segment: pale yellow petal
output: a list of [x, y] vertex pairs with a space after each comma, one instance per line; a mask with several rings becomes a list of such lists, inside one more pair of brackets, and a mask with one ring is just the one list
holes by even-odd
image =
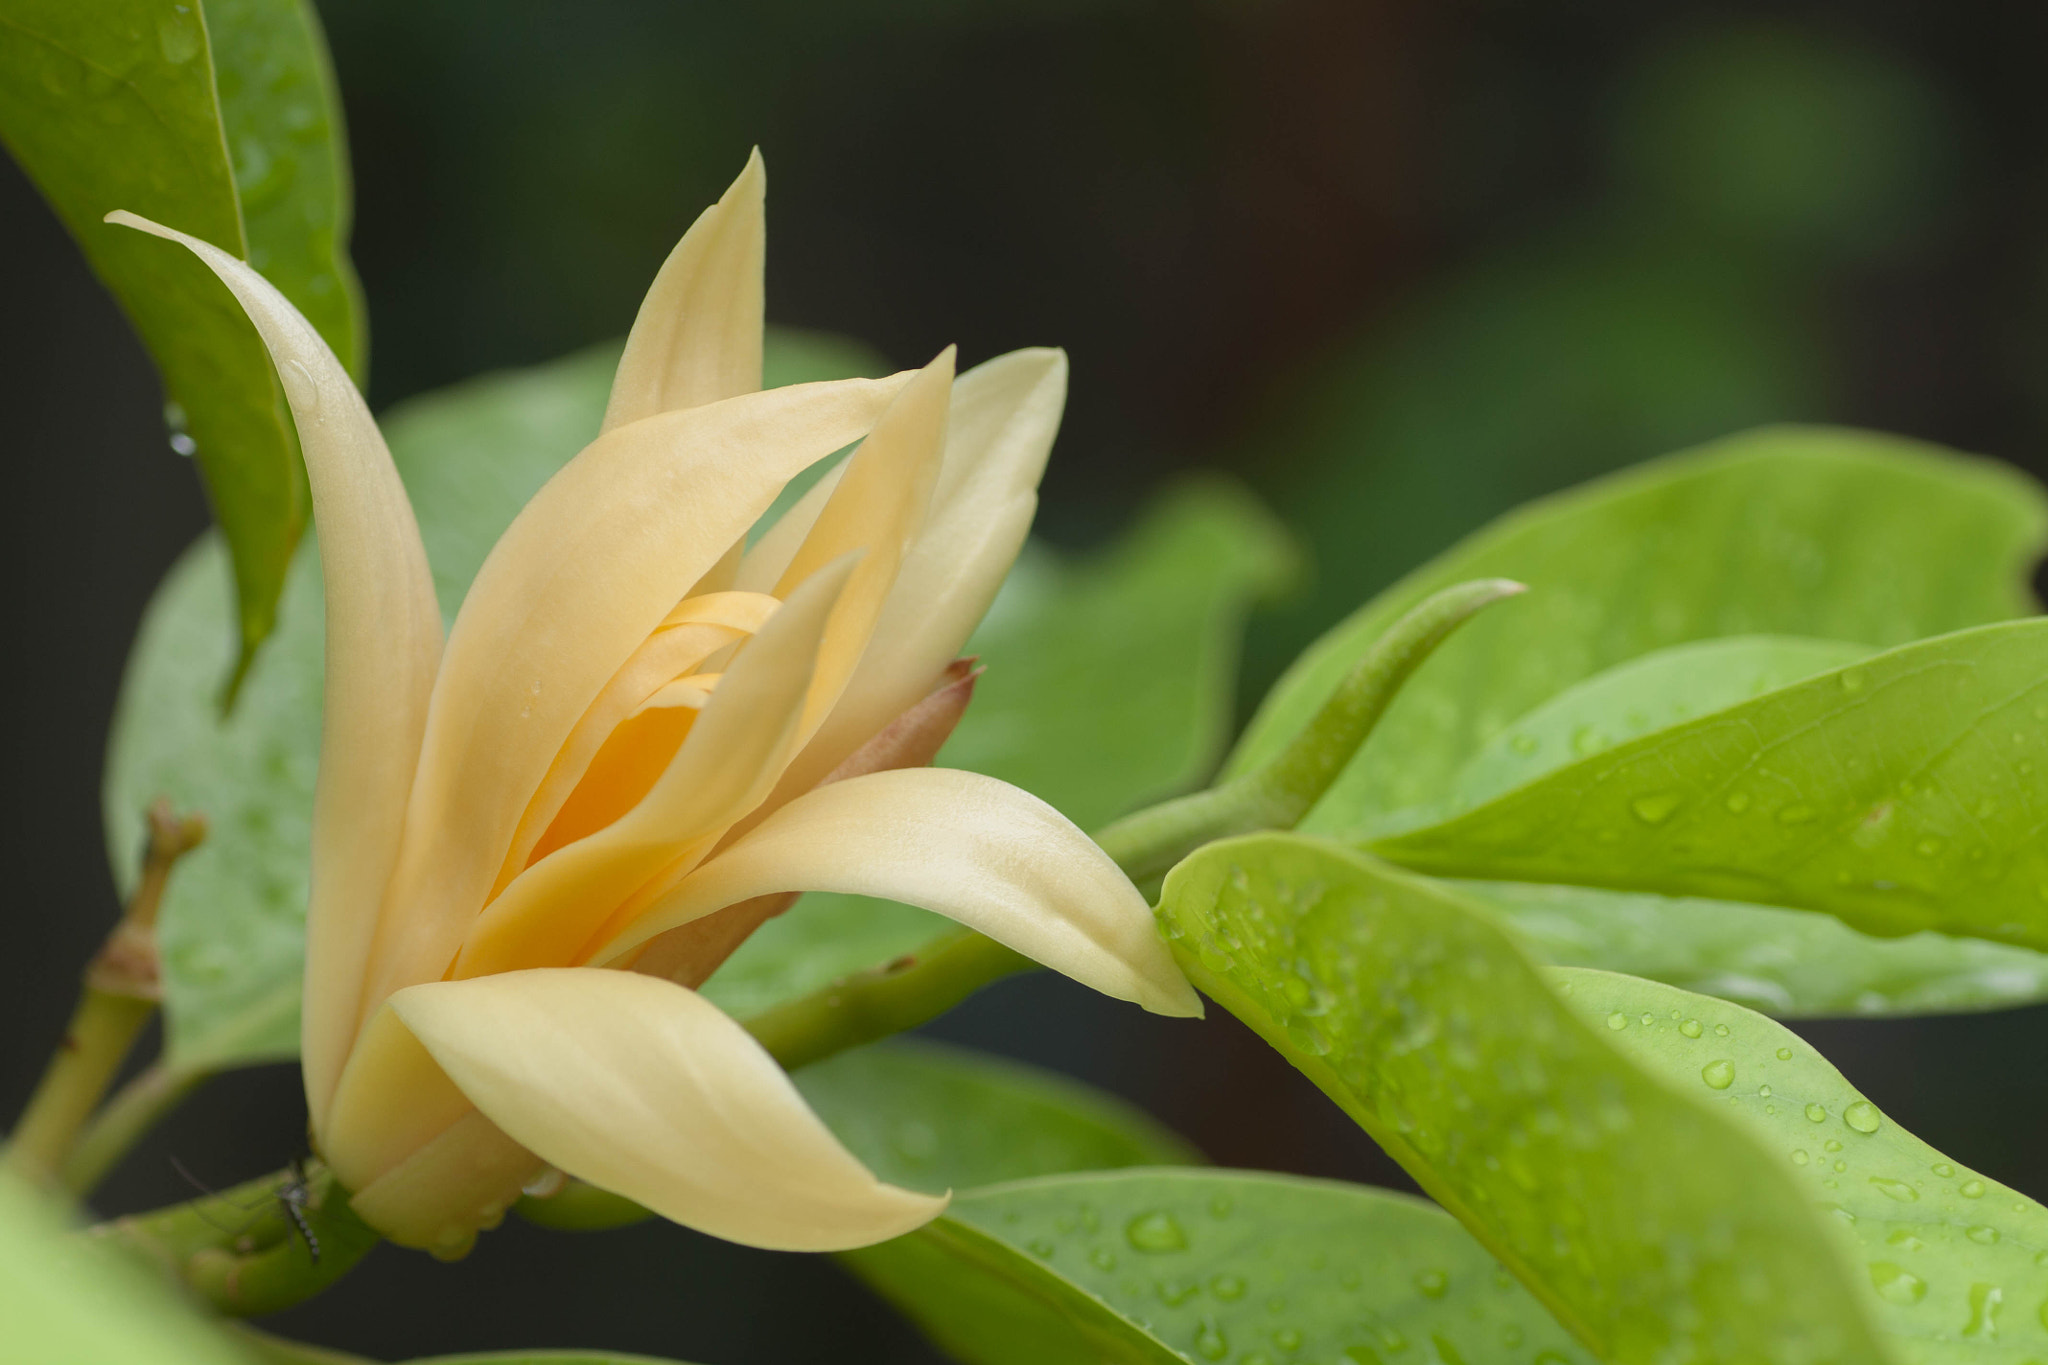
[[362, 1008], [371, 1012], [392, 989], [443, 975], [502, 868], [524, 811], [577, 723], [615, 673], [798, 471], [869, 429], [910, 377], [786, 387], [644, 419], [603, 435], [559, 472], [522, 511], [481, 568], [452, 630], [432, 700], [400, 854], [380, 921]]
[[1097, 990], [1161, 1014], [1199, 1016], [1201, 1003], [1170, 957], [1146, 902], [1106, 854], [1047, 803], [996, 779], [963, 771], [925, 768], [880, 772], [833, 783], [796, 799], [706, 862], [589, 959], [611, 963], [660, 934], [731, 904], [773, 892], [820, 890], [866, 895], [909, 903], [943, 914]]
[[903, 557], [924, 524], [943, 455], [955, 351], [950, 346], [905, 387], [849, 460], [843, 474], [782, 576], [776, 592], [781, 595], [850, 551], [865, 552], [839, 603], [827, 633], [806, 707], [804, 728], [806, 740], [836, 702], [859, 661], [894, 582]]
[[385, 1007], [364, 1024], [334, 1092], [329, 1123], [319, 1137], [319, 1153], [346, 1189], [360, 1191], [392, 1170], [473, 1108], [409, 1030]]
[[636, 890], [703, 838], [719, 832], [766, 796], [793, 751], [808, 686], [834, 607], [856, 569], [856, 556], [848, 556], [800, 586], [739, 653], [671, 762], [638, 804], [607, 827], [551, 853], [520, 873], [484, 911], [462, 946], [452, 974], [462, 977], [573, 962]]
[[605, 686], [573, 728], [522, 816], [491, 893], [495, 895], [528, 863], [531, 854], [609, 736], [659, 688], [734, 641], [759, 629], [780, 603], [763, 593], [718, 592], [688, 599], [664, 617], [662, 628], [644, 642]]
[[763, 355], [763, 291], [765, 256], [765, 168], [757, 148], [727, 193], [695, 221], [665, 262], [644, 299], [615, 376], [602, 430], [607, 431], [645, 417], [755, 392], [761, 388]]
[[478, 1109], [522, 1146], [569, 1174], [642, 1203], [665, 1217], [727, 1240], [779, 1250], [830, 1251], [872, 1244], [909, 1232], [943, 1211], [946, 1201], [882, 1184], [814, 1116], [784, 1073], [744, 1029], [685, 987], [644, 975], [591, 969], [552, 969], [417, 986], [394, 996], [390, 1004]]
[[1024, 542], [1037, 506], [1036, 490], [1059, 426], [1067, 387], [1068, 360], [1059, 349], [1039, 348], [1009, 353], [966, 372], [954, 386], [945, 456], [927, 524], [904, 560], [864, 655], [832, 713], [795, 762], [771, 806], [808, 789], [878, 729], [926, 694], [984, 616]]
[[775, 521], [745, 553], [734, 579], [734, 588], [764, 593], [771, 592], [781, 580], [846, 472], [847, 463], [842, 461], [823, 476]]
[[513, 1140], [466, 1101], [463, 1115], [377, 1179], [356, 1190], [349, 1203], [358, 1217], [398, 1245], [427, 1251], [444, 1260], [459, 1259], [472, 1248], [478, 1231], [496, 1227], [525, 1184], [545, 1170], [547, 1164]]
[[304, 1077], [314, 1128], [320, 1127], [352, 1038], [381, 898], [398, 854], [404, 807], [413, 779], [441, 645], [441, 623], [427, 560], [410, 504], [377, 426], [342, 366], [309, 323], [259, 273], [215, 247], [124, 212], [108, 219], [182, 243], [196, 253], [231, 289], [261, 333], [294, 413], [308, 472], [324, 575], [326, 650], [323, 735], [313, 823], [303, 1016]]

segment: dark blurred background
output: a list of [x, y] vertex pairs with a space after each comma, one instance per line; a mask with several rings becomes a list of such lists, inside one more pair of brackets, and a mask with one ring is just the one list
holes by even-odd
[[[1220, 467], [1251, 485], [1303, 535], [1316, 571], [1299, 595], [1255, 622], [1244, 667], [1248, 703], [1314, 633], [1400, 571], [1512, 504], [1596, 473], [1768, 419], [1879, 426], [2048, 470], [2048, 108], [2031, 7], [1953, 3], [1449, 3], [1444, 0], [762, 0], [743, 6], [652, 0], [324, 0], [359, 186], [355, 255], [370, 298], [375, 406], [493, 367], [540, 361], [623, 331], [662, 254], [759, 142], [771, 169], [770, 318], [861, 337], [908, 365], [957, 340], [969, 362], [1024, 343], [1067, 346], [1076, 379], [1038, 530], [1070, 546], [1099, 542], [1176, 471]], [[115, 915], [95, 796], [105, 729], [126, 644], [156, 578], [205, 521], [195, 479], [166, 447], [154, 374], [121, 318], [17, 170], [0, 157], [0, 405], [8, 438], [5, 515], [8, 963], [0, 996], [0, 1112], [15, 1113], [70, 1004], [75, 973]], [[733, 1365], [804, 1360], [919, 1362], [937, 1358], [827, 1261], [741, 1251], [662, 1225], [582, 1239], [509, 1226], [453, 1268], [388, 1248], [278, 1329], [382, 1357], [489, 1347], [604, 1346]], [[1401, 1183], [1401, 1176], [1323, 1099], [1229, 1019], [1167, 1024], [1043, 976], [998, 986], [932, 1030], [1062, 1068], [1132, 1096], [1228, 1164]], [[1954, 1157], [2048, 1198], [2048, 1008], [2001, 1015], [1802, 1028], [1894, 1117]], [[296, 1076], [284, 1068], [221, 1079], [120, 1170], [100, 1201], [111, 1212], [183, 1197], [164, 1154], [221, 1183], [281, 1164], [303, 1144]]]

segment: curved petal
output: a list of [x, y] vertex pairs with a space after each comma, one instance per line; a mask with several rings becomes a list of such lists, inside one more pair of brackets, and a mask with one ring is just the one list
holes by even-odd
[[784, 595], [842, 556], [856, 550], [865, 552], [835, 611], [819, 659], [805, 713], [803, 738], [807, 740], [836, 702], [864, 652], [905, 554], [923, 525], [943, 455], [955, 349], [948, 347], [910, 382], [877, 421], [870, 435], [846, 462], [846, 469], [779, 581], [777, 595]]
[[906, 902], [947, 916], [1099, 991], [1165, 1015], [1200, 1016], [1200, 1003], [1159, 937], [1148, 904], [1108, 856], [1050, 805], [997, 779], [958, 770], [918, 768], [875, 773], [825, 785], [791, 802], [692, 873], [589, 960], [610, 963], [658, 935], [736, 902], [779, 891], [818, 890], [862, 894]]
[[324, 578], [326, 647], [323, 732], [313, 826], [303, 1025], [304, 1078], [314, 1127], [319, 1130], [356, 1028], [360, 995], [382, 898], [399, 851], [404, 808], [413, 780], [441, 646], [441, 621], [424, 549], [406, 493], [366, 404], [327, 345], [285, 298], [249, 266], [209, 244], [126, 213], [114, 213], [109, 220], [182, 243], [200, 257], [236, 295], [268, 347], [297, 424], [311, 488]]
[[619, 364], [601, 430], [606, 431], [661, 412], [682, 409], [758, 391], [762, 383], [765, 244], [765, 166], [756, 148], [738, 178], [715, 205], [701, 213], [664, 263], [642, 303]]
[[986, 613], [1024, 542], [1037, 507], [1036, 491], [1059, 426], [1067, 388], [1068, 364], [1064, 352], [1048, 347], [1011, 352], [970, 370], [955, 383], [945, 458], [924, 530], [906, 555], [866, 651], [830, 716], [794, 763], [777, 796], [784, 800], [810, 788], [884, 724], [925, 695]]
[[389, 1005], [483, 1114], [545, 1162], [693, 1228], [742, 1244], [782, 1250], [829, 1251], [867, 1245], [909, 1232], [943, 1211], [947, 1201], [882, 1184], [830, 1134], [765, 1050], [744, 1029], [689, 989], [641, 974], [584, 968], [528, 971], [417, 986], [393, 995]]
[[740, 652], [667, 768], [633, 808], [608, 826], [549, 854], [516, 876], [480, 917], [465, 941], [452, 972], [458, 978], [571, 962], [606, 927], [612, 915], [635, 891], [697, 841], [718, 832], [766, 796], [792, 752], [811, 676], [836, 603], [856, 569], [853, 555], [820, 571], [789, 598]]
[[775, 521], [744, 554], [734, 578], [735, 588], [767, 593], [771, 591], [782, 578], [844, 476], [848, 462], [842, 461], [824, 475]]
[[478, 574], [453, 628], [431, 703], [400, 853], [380, 920], [361, 1007], [366, 1016], [395, 988], [442, 977], [502, 867], [521, 817], [575, 725], [622, 664], [799, 470], [869, 430], [908, 379], [789, 386], [645, 419], [603, 435], [548, 482], [507, 530]]

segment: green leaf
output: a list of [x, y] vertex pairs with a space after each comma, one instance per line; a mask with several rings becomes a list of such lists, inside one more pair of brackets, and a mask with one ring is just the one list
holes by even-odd
[[1446, 807], [1467, 809], [1580, 758], [1869, 656], [1874, 648], [1848, 642], [1781, 636], [1731, 636], [1659, 650], [1610, 668], [1555, 695], [1487, 740], [1452, 779]]
[[1330, 832], [1371, 827], [1390, 812], [1443, 799], [1453, 774], [1511, 721], [1577, 681], [1652, 650], [1721, 635], [1786, 634], [1851, 641], [1882, 647], [2032, 611], [2024, 575], [2048, 538], [2048, 503], [2035, 483], [2007, 468], [1898, 438], [1823, 428], [1766, 428], [1660, 461], [1528, 505], [1475, 534], [1375, 598], [1308, 650], [1269, 695], [1226, 770], [1240, 773], [1272, 753], [1311, 716], [1350, 664], [1398, 616], [1433, 591], [1473, 577], [1505, 576], [1531, 585], [1529, 595], [1487, 613], [1441, 650], [1409, 685], [1311, 820]]
[[[310, 542], [298, 555], [286, 580], [280, 628], [247, 674], [235, 713], [223, 720], [217, 712], [218, 644], [234, 618], [227, 560], [219, 536], [209, 533], [180, 559], [156, 591], [131, 652], [113, 724], [102, 796], [110, 860], [123, 894], [133, 887], [144, 836], [143, 811], [159, 794], [210, 818], [209, 840], [181, 862], [167, 889], [160, 926], [169, 1060], [180, 1067], [208, 1069], [296, 1057], [312, 795], [317, 769], [324, 648], [319, 566]], [[452, 614], [491, 545], [535, 490], [597, 431], [619, 346], [614, 343], [531, 369], [485, 377], [398, 405], [381, 423], [414, 503], [445, 612]], [[877, 369], [872, 356], [851, 342], [771, 331], [766, 378], [777, 385]]]
[[1237, 1172], [1149, 1170], [1031, 1180], [958, 1196], [945, 1217], [914, 1235], [842, 1257], [964, 1365], [1038, 1365], [1050, 1361], [1175, 1362], [1304, 1360], [1344, 1365], [1393, 1365], [1418, 1346], [1439, 1362], [1512, 1360], [1565, 1365], [1592, 1360], [1449, 1216], [1413, 1197], [1336, 1182]]
[[1867, 932], [1896, 935], [1926, 929], [2048, 948], [2048, 849], [2038, 837], [2048, 802], [2048, 618], [1986, 626], [1906, 646], [1581, 760], [1446, 822], [1376, 841], [1374, 850], [1403, 865], [1444, 875], [1578, 884], [1765, 903], [1830, 913]]
[[0, 1314], [6, 1359], [27, 1362], [120, 1362], [124, 1365], [239, 1365], [246, 1357], [149, 1272], [67, 1227], [59, 1211], [11, 1173], [0, 1169]]
[[1605, 968], [1720, 997], [1778, 1017], [1924, 1014], [2013, 1007], [2048, 999], [2048, 955], [2002, 944], [1925, 932], [1897, 938], [1878, 938], [1858, 933], [1830, 915], [1749, 904], [1602, 891], [1587, 887], [1465, 881], [1452, 883], [1457, 893], [1484, 903], [1509, 921], [1535, 956], [1558, 965]]
[[1763, 1141], [1808, 1198], [1842, 1225], [1857, 1247], [1875, 1297], [1877, 1325], [1893, 1338], [1899, 1360], [1914, 1362], [2021, 1362], [2048, 1357], [2048, 1209], [1954, 1162], [1887, 1119], [1802, 1039], [1771, 1020], [1726, 1002], [1611, 973], [1560, 969], [1553, 973], [1570, 1009], [1587, 1021], [1604, 1021], [1618, 1047], [1671, 1084], [1704, 1096]]
[[1168, 875], [1160, 914], [1178, 959], [1198, 986], [1268, 1040], [1357, 1121], [1604, 1360], [1884, 1361], [1835, 1232], [1806, 1204], [1781, 1159], [1703, 1102], [1644, 1072], [1568, 1009], [1490, 916], [1441, 888], [1314, 837], [1272, 834], [1211, 844]]
[[85, 6], [66, 0], [11, 0], [0, 17], [0, 136], [64, 221], [95, 271], [120, 301], [161, 370], [166, 394], [191, 441], [234, 563], [243, 667], [273, 625], [275, 604], [307, 513], [295, 433], [263, 345], [224, 287], [190, 254], [100, 220], [111, 210], [126, 209], [191, 233], [249, 260], [281, 289], [360, 375], [364, 330], [356, 283], [345, 251], [350, 193], [339, 106], [318, 21], [306, 0], [113, 0]]
[[[1041, 546], [1029, 547], [966, 649], [986, 666], [974, 702], [937, 762], [994, 775], [1039, 795], [1085, 829], [1197, 783], [1211, 770], [1229, 734], [1240, 630], [1253, 602], [1275, 589], [1294, 563], [1284, 535], [1252, 499], [1224, 484], [1186, 484], [1150, 509], [1126, 537], [1098, 556], [1073, 560]], [[756, 933], [707, 984], [704, 993], [736, 1016], [750, 1015], [916, 949], [949, 928], [948, 922], [921, 910], [863, 897], [813, 894]]]
[[[1728, 998], [1775, 1015], [1898, 1014], [2010, 1006], [2048, 997], [2048, 957], [2025, 949], [1925, 932], [1898, 939], [1870, 938], [1828, 916], [1724, 901], [1705, 903], [1570, 887], [1466, 881], [1460, 889], [1511, 918], [1537, 956], [1559, 964], [1606, 968]], [[1616, 666], [1562, 692], [1492, 737], [1452, 780], [1445, 811], [1468, 809], [1583, 757], [1871, 654], [1869, 646], [1785, 637], [1730, 637], [1673, 647]], [[1416, 811], [1394, 817], [1414, 822]]]
[[1144, 1165], [1195, 1164], [1203, 1159], [1182, 1139], [1125, 1101], [1055, 1073], [965, 1049], [903, 1038], [860, 1049], [801, 1070], [796, 1081], [805, 1098], [854, 1154], [886, 1182], [935, 1193], [1050, 1174]]

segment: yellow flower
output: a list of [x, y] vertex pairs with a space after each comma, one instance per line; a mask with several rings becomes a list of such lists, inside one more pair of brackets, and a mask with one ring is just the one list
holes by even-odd
[[[882, 1241], [933, 1218], [945, 1202], [881, 1183], [838, 1143], [754, 1039], [692, 990], [789, 891], [868, 893], [930, 907], [1105, 992], [1169, 1015], [1200, 1012], [1130, 881], [1078, 829], [1029, 794], [977, 774], [921, 767], [965, 699], [951, 662], [1021, 546], [1065, 395], [1065, 356], [1054, 350], [1015, 351], [954, 379], [951, 349], [914, 373], [761, 391], [764, 176], [759, 157], [691, 228], [653, 282], [622, 357], [600, 435], [537, 493], [478, 572], [444, 644], [427, 561], [406, 494], [366, 405], [315, 330], [253, 270], [215, 247], [124, 213], [110, 218], [184, 243], [223, 278], [263, 335], [296, 418], [311, 482], [326, 592], [325, 724], [315, 806], [302, 1053], [314, 1142], [367, 1220], [398, 1242], [458, 1255], [546, 1165], [628, 1196], [677, 1221], [754, 1246], [824, 1251]], [[793, 476], [858, 439], [860, 448], [748, 549], [746, 535]]]

